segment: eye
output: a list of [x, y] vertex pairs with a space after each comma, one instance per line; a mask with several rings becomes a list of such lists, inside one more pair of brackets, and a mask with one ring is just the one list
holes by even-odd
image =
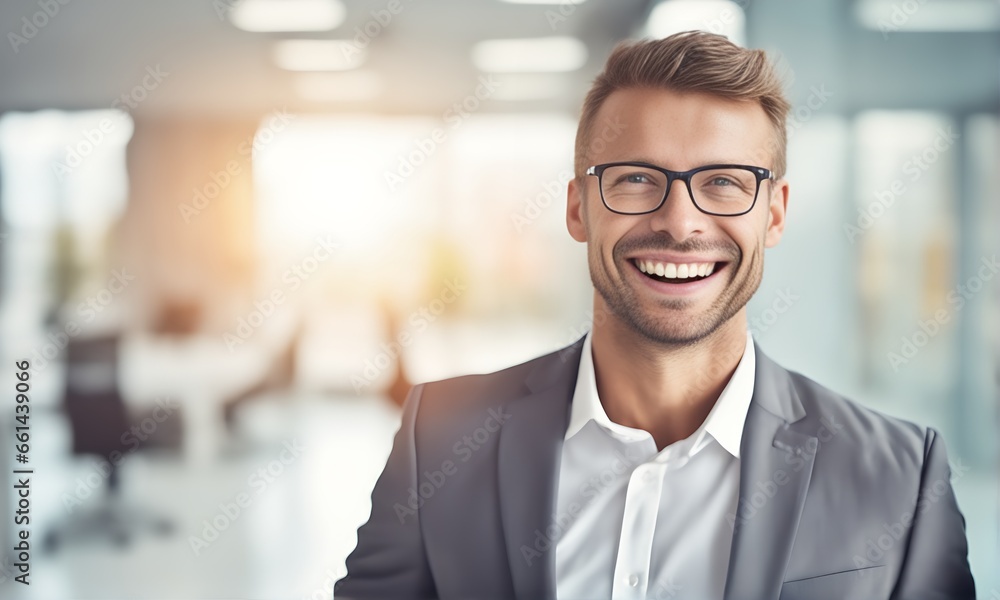
[[714, 186], [726, 186], [735, 185], [736, 183], [727, 177], [719, 175], [712, 178], [709, 183]]
[[662, 186], [663, 178], [660, 173], [643, 167], [631, 165], [612, 165], [603, 173], [603, 184], [606, 190], [613, 190], [628, 191], [632, 193], [646, 193], [650, 190], [655, 190]]
[[620, 176], [616, 179], [616, 184], [643, 185], [651, 184], [655, 183], [648, 174], [641, 172], [630, 172], [632, 173], [627, 173]]

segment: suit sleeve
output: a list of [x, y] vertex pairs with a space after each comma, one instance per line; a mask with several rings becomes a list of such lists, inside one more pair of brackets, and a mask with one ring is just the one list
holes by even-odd
[[925, 456], [919, 496], [906, 555], [892, 598], [900, 600], [921, 599], [975, 599], [975, 586], [967, 558], [968, 549], [965, 530], [965, 520], [959, 509], [950, 481], [951, 473], [944, 444], [935, 430], [929, 428], [925, 436]]
[[358, 529], [358, 544], [346, 561], [347, 575], [334, 585], [334, 598], [355, 599], [433, 598], [436, 593], [424, 550], [418, 511], [412, 510], [409, 504], [410, 490], [417, 488], [416, 477], [417, 469], [415, 431], [416, 418], [424, 386], [422, 383], [411, 390], [404, 404], [401, 425], [395, 436], [391, 453], [371, 495], [372, 507], [368, 521]]

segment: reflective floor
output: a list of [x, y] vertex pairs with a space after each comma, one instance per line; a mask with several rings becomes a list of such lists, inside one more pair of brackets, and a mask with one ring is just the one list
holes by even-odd
[[[173, 524], [174, 533], [164, 536], [148, 530], [122, 546], [109, 539], [65, 540], [52, 552], [43, 551], [43, 533], [65, 527], [69, 514], [61, 501], [66, 493], [75, 498], [79, 486], [95, 479], [95, 469], [83, 458], [57, 468], [58, 461], [35, 459], [46, 467], [36, 473], [33, 508], [39, 524], [31, 529], [39, 548], [33, 552], [30, 588], [8, 581], [0, 583], [0, 596], [11, 598], [330, 598], [333, 582], [344, 574], [344, 560], [356, 542], [356, 528], [368, 517], [369, 505], [367, 496], [386, 459], [399, 418], [397, 409], [379, 398], [346, 399], [334, 402], [300, 397], [291, 405], [265, 402], [250, 407], [242, 423], [246, 439], [223, 449], [224, 456], [213, 464], [194, 469], [181, 458], [138, 454], [127, 458], [122, 470], [122, 500], [146, 513], [166, 516]], [[73, 515], [84, 515], [104, 501], [99, 490], [73, 507]], [[57, 422], [35, 427], [59, 435]]]

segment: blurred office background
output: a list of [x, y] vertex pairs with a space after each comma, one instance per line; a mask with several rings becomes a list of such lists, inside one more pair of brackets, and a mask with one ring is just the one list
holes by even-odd
[[31, 587], [14, 583], [13, 400], [9, 392], [0, 411], [4, 492], [0, 493], [0, 596], [7, 598], [323, 598], [342, 574], [399, 419], [398, 403], [413, 382], [500, 368], [560, 348], [589, 328], [591, 293], [584, 249], [564, 232], [564, 188], [571, 175], [573, 139], [582, 98], [615, 42], [627, 38], [706, 28], [777, 56], [795, 106], [790, 122], [788, 227], [782, 244], [768, 253], [764, 282], [748, 309], [756, 339], [774, 359], [876, 409], [936, 427], [947, 441], [981, 598], [999, 597], [997, 417], [1000, 337], [999, 235], [1000, 4], [991, 0], [920, 1], [524, 0], [219, 0], [52, 2], [0, 4], [0, 346], [0, 386], [14, 388], [14, 361], [31, 360]]

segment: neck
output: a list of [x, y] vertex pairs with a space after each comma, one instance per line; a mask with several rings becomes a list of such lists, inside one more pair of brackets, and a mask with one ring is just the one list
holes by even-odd
[[691, 344], [664, 346], [639, 334], [602, 308], [595, 308], [595, 315], [601, 310], [610, 317], [595, 321], [592, 331], [592, 350], [598, 394], [607, 415], [613, 422], [650, 432], [659, 450], [674, 442], [690, 436], [704, 421], [733, 374], [743, 355], [746, 345], [746, 318], [745, 308], [707, 337]]

